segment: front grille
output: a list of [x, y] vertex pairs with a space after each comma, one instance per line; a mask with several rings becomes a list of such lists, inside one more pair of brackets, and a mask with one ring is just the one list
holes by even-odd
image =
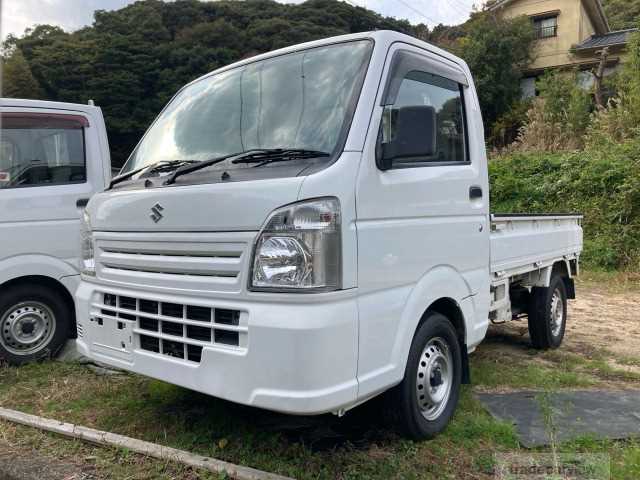
[[141, 350], [197, 363], [201, 361], [202, 349], [207, 346], [215, 346], [245, 348], [247, 344], [248, 329], [239, 310], [182, 304], [105, 293], [98, 295], [98, 301], [93, 304], [96, 314], [103, 318], [133, 321], [135, 325], [133, 331], [137, 341], [135, 343]]
[[[116, 232], [98, 232], [96, 236], [96, 273], [98, 278], [133, 285], [139, 285], [187, 290], [212, 292], [216, 291], [239, 292], [243, 284], [242, 278], [248, 251], [255, 234], [251, 232], [186, 233], [176, 232], [172, 233], [158, 232], [151, 234], [135, 232], [122, 233]], [[114, 306], [106, 302], [106, 306]]]

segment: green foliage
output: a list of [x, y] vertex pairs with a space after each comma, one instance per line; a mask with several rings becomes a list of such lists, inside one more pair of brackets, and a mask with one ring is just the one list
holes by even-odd
[[592, 104], [589, 93], [578, 86], [577, 72], [567, 74], [549, 72], [541, 77], [537, 83], [537, 88], [540, 93], [539, 97], [547, 100], [546, 111], [549, 122], [564, 124], [568, 132], [578, 135], [582, 135], [587, 127]]
[[467, 62], [473, 75], [485, 123], [488, 128], [500, 117], [510, 110], [511, 106], [521, 98], [520, 81], [523, 68], [531, 61], [532, 47], [534, 40], [534, 31], [530, 20], [524, 16], [511, 19], [501, 18], [487, 11], [473, 14], [471, 19], [461, 27], [461, 35], [450, 43], [449, 48]]
[[537, 85], [539, 96], [534, 100], [530, 109], [527, 113], [527, 119], [521, 131], [517, 141], [518, 150], [535, 151], [550, 151], [579, 149], [583, 147], [585, 133], [590, 123], [590, 117], [593, 106], [589, 92], [578, 86], [577, 72], [566, 73], [548, 72], [538, 80]]
[[518, 100], [490, 126], [490, 132], [487, 138], [487, 144], [494, 149], [500, 150], [512, 144], [518, 137], [521, 129], [524, 125], [527, 119], [527, 113], [531, 107], [532, 101], [528, 100]]
[[610, 100], [606, 108], [599, 110], [594, 115], [587, 136], [587, 143], [591, 144], [616, 143], [640, 136], [640, 32], [632, 36], [628, 46], [627, 60], [622, 69], [613, 79], [612, 86], [616, 92], [615, 97]]
[[503, 212], [582, 212], [585, 216], [583, 227], [585, 232], [583, 262], [587, 267], [609, 269], [619, 268], [637, 271], [640, 267], [640, 137], [621, 144], [610, 143], [599, 146], [591, 146], [583, 151], [562, 153], [537, 153], [533, 152], [515, 153], [497, 158], [490, 162], [490, 176], [492, 188], [492, 210]]
[[2, 70], [3, 70], [2, 87], [3, 96], [19, 98], [38, 98], [43, 94], [37, 82], [33, 76], [31, 70], [22, 53], [18, 50], [7, 59], [3, 61]]
[[640, 23], [640, 0], [602, 0], [603, 6], [610, 25], [613, 30], [623, 29], [637, 27]]
[[[201, 2], [196, 0], [165, 2], [158, 0], [144, 0], [115, 11], [96, 11], [94, 25], [70, 34], [55, 26], [43, 25], [27, 30], [21, 38], [10, 36], [2, 47], [7, 61], [3, 74], [5, 85], [20, 85], [29, 92], [5, 89], [2, 95], [30, 97], [83, 103], [92, 98], [102, 107], [108, 130], [114, 166], [121, 165], [152, 120], [176, 91], [190, 81], [208, 72], [237, 60], [289, 45], [331, 36], [362, 31], [389, 29], [413, 34], [413, 27], [407, 22], [381, 16], [369, 10], [333, 0], [310, 0], [300, 5], [289, 5], [267, 0]], [[25, 61], [17, 72], [24, 77], [30, 69], [37, 85], [15, 80], [10, 65], [20, 64], [20, 58]], [[427, 34], [423, 25], [416, 27], [423, 37]]]

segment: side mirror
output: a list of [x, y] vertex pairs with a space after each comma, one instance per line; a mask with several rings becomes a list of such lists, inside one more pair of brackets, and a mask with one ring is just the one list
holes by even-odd
[[394, 160], [433, 156], [436, 152], [436, 113], [434, 108], [430, 106], [405, 106], [393, 112], [396, 118], [392, 129], [395, 135], [392, 141], [382, 144], [377, 166], [382, 170], [389, 170], [393, 165]]

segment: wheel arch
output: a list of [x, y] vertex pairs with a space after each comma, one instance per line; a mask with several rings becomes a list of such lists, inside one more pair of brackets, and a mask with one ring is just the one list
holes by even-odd
[[398, 381], [403, 377], [411, 346], [415, 333], [431, 312], [435, 311], [447, 317], [452, 323], [458, 334], [463, 353], [463, 359], [466, 365], [467, 351], [466, 346], [469, 338], [478, 334], [471, 329], [474, 314], [471, 289], [461, 274], [451, 266], [444, 265], [435, 268], [426, 273], [413, 289], [407, 300], [405, 308], [398, 327], [393, 356]]
[[9, 288], [19, 285], [39, 285], [49, 289], [59, 295], [63, 299], [69, 310], [71, 317], [71, 323], [68, 334], [69, 338], [76, 338], [76, 314], [73, 287], [76, 283], [64, 280], [78, 277], [78, 273], [71, 265], [56, 258], [43, 255], [23, 255], [9, 258], [0, 262], [0, 296]]
[[549, 284], [551, 277], [555, 274], [559, 274], [564, 284], [568, 299], [576, 299], [575, 288], [575, 283], [573, 277], [573, 273], [572, 266], [570, 265], [568, 260], [561, 260], [554, 263], [549, 280]]
[[464, 314], [459, 304], [453, 299], [449, 297], [442, 297], [432, 303], [425, 311], [421, 319], [416, 328], [416, 332], [431, 312], [439, 313], [446, 317], [452, 324], [457, 334], [458, 339], [462, 346], [466, 341], [466, 326]]

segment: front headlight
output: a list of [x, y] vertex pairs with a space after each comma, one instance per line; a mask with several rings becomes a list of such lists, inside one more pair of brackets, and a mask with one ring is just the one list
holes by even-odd
[[339, 201], [335, 198], [324, 198], [300, 202], [280, 208], [271, 214], [261, 231], [255, 246], [250, 289], [255, 290], [288, 291], [325, 291], [341, 289], [341, 222]]
[[82, 272], [83, 274], [93, 276], [95, 275], [95, 262], [94, 257], [93, 236], [91, 230], [91, 226], [90, 217], [86, 209], [81, 216], [81, 226], [80, 230], [81, 246]]

